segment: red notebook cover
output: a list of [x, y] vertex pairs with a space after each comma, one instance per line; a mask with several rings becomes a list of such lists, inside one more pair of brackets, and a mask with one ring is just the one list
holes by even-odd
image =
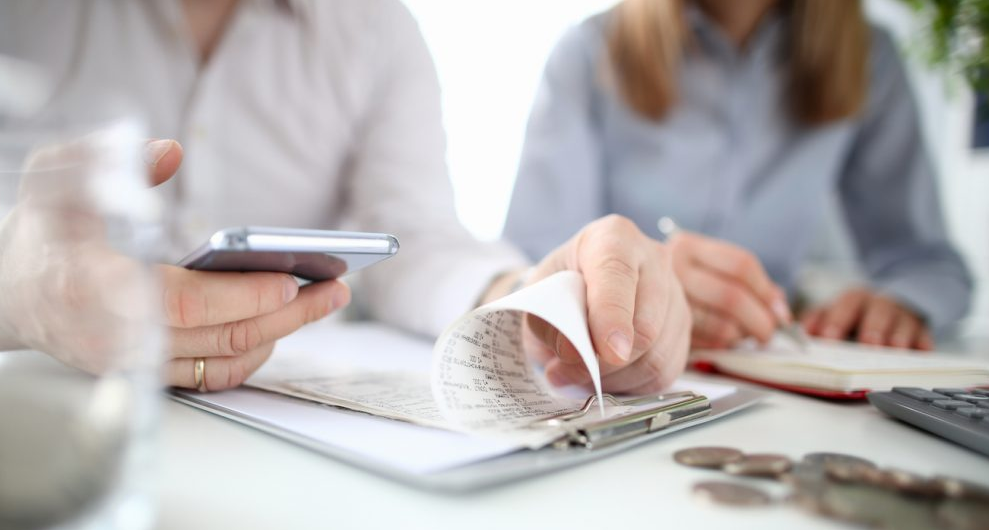
[[825, 399], [852, 401], [857, 400], [864, 400], [869, 391], [866, 389], [847, 391], [839, 391], [798, 386], [766, 381], [738, 375], [718, 369], [718, 368], [713, 362], [700, 360], [692, 362], [692, 367], [697, 370], [712, 373], [717, 373], [729, 376], [737, 379], [791, 392], [802, 394]]

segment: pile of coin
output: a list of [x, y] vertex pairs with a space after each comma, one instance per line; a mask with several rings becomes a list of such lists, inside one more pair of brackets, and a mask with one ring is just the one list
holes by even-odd
[[746, 454], [736, 449], [724, 447], [696, 447], [675, 452], [674, 460], [683, 465], [717, 470], [746, 480], [750, 478], [772, 479], [789, 486], [790, 492], [786, 497], [775, 499], [751, 482], [709, 480], [696, 483], [692, 491], [699, 497], [718, 504], [732, 506], [760, 506], [781, 502], [788, 503], [814, 514], [875, 528], [898, 529], [941, 528], [963, 530], [989, 530], [989, 487], [946, 476], [925, 477], [900, 469], [884, 469], [863, 458], [837, 453], [810, 453], [797, 462], [781, 454]]

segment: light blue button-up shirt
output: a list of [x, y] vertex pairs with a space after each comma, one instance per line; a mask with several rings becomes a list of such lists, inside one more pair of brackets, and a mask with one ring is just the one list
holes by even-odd
[[768, 15], [742, 51], [695, 8], [688, 17], [697, 39], [686, 51], [680, 74], [679, 102], [661, 122], [652, 122], [636, 114], [623, 100], [607, 74], [606, 34], [610, 13], [594, 16], [568, 32], [551, 55], [532, 112], [504, 235], [537, 260], [589, 222], [611, 212], [629, 217], [646, 233], [657, 237], [656, 220], [669, 215], [684, 228], [735, 243], [756, 253], [774, 280], [791, 290], [798, 269], [823, 218], [828, 197], [836, 190], [863, 266], [876, 290], [892, 296], [921, 313], [936, 332], [963, 317], [970, 303], [972, 280], [962, 260], [947, 240], [938, 194], [919, 128], [916, 108], [896, 49], [887, 34], [875, 29], [871, 32], [870, 81], [866, 106], [857, 117], [817, 127], [806, 127], [792, 120], [784, 104], [784, 69], [779, 59], [786, 32], [779, 15]]

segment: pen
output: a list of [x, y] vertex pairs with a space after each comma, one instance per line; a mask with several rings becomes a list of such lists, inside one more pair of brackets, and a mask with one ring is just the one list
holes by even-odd
[[[778, 323], [777, 330], [796, 344], [802, 352], [808, 351], [809, 344], [809, 340], [805, 332], [800, 324], [792, 320], [789, 310], [783, 302], [771, 304], [771, 310], [776, 318]], [[667, 216], [663, 216], [657, 222], [657, 226], [665, 242], [669, 242], [674, 237], [682, 231], [674, 220]], [[790, 319], [792, 322], [788, 325], [783, 323]]]

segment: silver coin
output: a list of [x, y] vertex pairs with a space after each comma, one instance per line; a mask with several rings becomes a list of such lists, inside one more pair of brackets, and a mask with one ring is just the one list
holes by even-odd
[[675, 461], [681, 464], [694, 467], [715, 468], [720, 468], [726, 464], [732, 462], [742, 459], [743, 453], [736, 449], [724, 447], [695, 447], [677, 451], [673, 456]]
[[941, 484], [914, 473], [900, 469], [893, 468], [882, 471], [879, 485], [906, 495], [937, 497], [943, 496], [943, 488]]
[[976, 500], [989, 503], [989, 487], [972, 482], [952, 477], [942, 476], [936, 476], [932, 481], [939, 486], [946, 497]]
[[828, 466], [829, 465], [849, 465], [856, 464], [863, 466], [875, 468], [877, 466], [872, 462], [863, 458], [845, 454], [837, 453], [820, 452], [818, 453], [812, 453], [808, 454], [803, 457], [803, 462], [814, 465]]
[[829, 462], [823, 466], [828, 478], [840, 482], [879, 485], [884, 478], [883, 473], [878, 468], [855, 461], [836, 460]]
[[825, 489], [820, 499], [822, 507], [820, 512], [830, 517], [881, 528], [901, 530], [936, 528], [935, 504], [927, 500], [906, 498], [900, 495], [895, 491], [859, 484], [830, 483]]
[[792, 461], [786, 456], [778, 454], [767, 454], [746, 454], [739, 460], [726, 463], [722, 468], [725, 472], [735, 475], [769, 477], [777, 477], [786, 472], [792, 467]]
[[788, 501], [800, 509], [811, 514], [826, 517], [836, 517], [831, 513], [831, 509], [826, 500], [826, 495], [831, 485], [828, 479], [823, 465], [816, 463], [809, 463], [801, 461], [797, 463], [786, 473], [780, 476], [780, 480], [792, 488]]
[[827, 478], [823, 466], [808, 464], [801, 462], [792, 466], [790, 470], [779, 477], [781, 481], [790, 486], [798, 493], [804, 492], [817, 493], [820, 488], [827, 483]]
[[989, 503], [966, 499], [950, 499], [943, 502], [938, 506], [936, 514], [939, 522], [953, 529], [960, 530], [989, 530]]
[[693, 493], [701, 498], [719, 505], [742, 507], [755, 506], [764, 506], [770, 504], [771, 500], [770, 496], [764, 492], [751, 486], [721, 481], [707, 481], [698, 483], [693, 486]]

